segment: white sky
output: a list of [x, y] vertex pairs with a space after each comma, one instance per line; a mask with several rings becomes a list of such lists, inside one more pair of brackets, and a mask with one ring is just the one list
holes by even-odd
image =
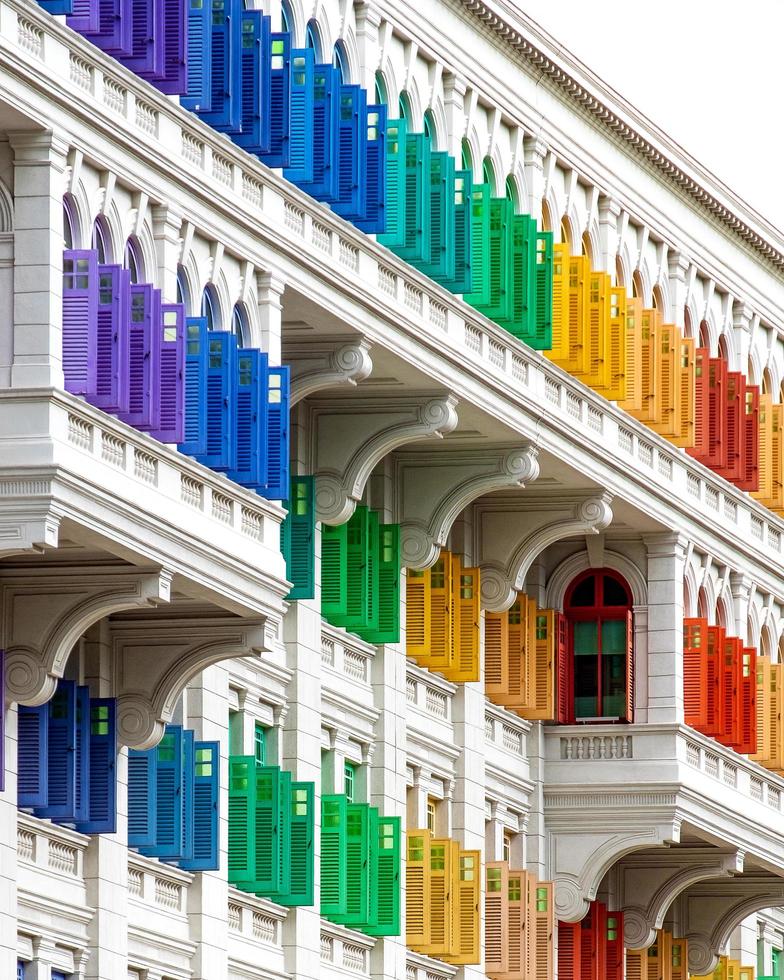
[[782, 77], [784, 73], [784, 0], [533, 0], [512, 0], [580, 60], [667, 133], [768, 220], [784, 231], [784, 117]]

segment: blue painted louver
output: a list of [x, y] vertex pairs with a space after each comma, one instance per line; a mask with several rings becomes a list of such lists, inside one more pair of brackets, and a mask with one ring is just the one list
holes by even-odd
[[292, 50], [291, 55], [290, 96], [290, 130], [288, 166], [284, 170], [284, 177], [296, 183], [313, 181], [314, 168], [313, 109], [315, 59], [313, 50], [309, 48]]
[[40, 5], [51, 14], [56, 15], [67, 15], [72, 13], [73, 7], [73, 0], [39, 0]]
[[350, 221], [364, 216], [365, 181], [367, 148], [366, 122], [367, 102], [365, 90], [357, 85], [343, 85], [340, 91], [339, 128], [338, 132], [339, 144], [339, 193], [338, 200], [332, 204], [332, 209]]
[[19, 705], [18, 712], [18, 805], [22, 810], [46, 805], [48, 798], [48, 726], [49, 710], [47, 704], [34, 707]]
[[206, 318], [188, 318], [186, 324], [185, 377], [184, 408], [184, 440], [178, 447], [180, 452], [196, 457], [206, 453], [207, 439], [207, 346], [208, 334]]
[[131, 17], [131, 54], [122, 58], [124, 66], [136, 74], [149, 81], [162, 78], [164, 71], [164, 43], [163, 0], [130, 0], [130, 11], [126, 10], [123, 15]]
[[195, 752], [194, 765], [194, 784], [191, 821], [192, 829], [192, 855], [178, 863], [183, 870], [196, 871], [216, 869], [219, 863], [218, 846], [219, 786], [219, 764], [220, 754], [218, 742], [196, 741], [194, 745]]
[[48, 751], [47, 801], [34, 809], [35, 815], [62, 821], [73, 821], [75, 813], [77, 737], [76, 720], [76, 682], [60, 680], [54, 695], [48, 703], [48, 727], [47, 731]]
[[132, 55], [133, 51], [133, 43], [132, 34], [133, 22], [131, 4], [133, 0], [94, 0], [98, 9], [98, 25], [96, 30], [83, 32], [85, 37], [108, 54], [121, 60]]
[[183, 781], [183, 730], [181, 726], [169, 725], [157, 748], [152, 750], [155, 754], [155, 821], [156, 829], [154, 843], [138, 848], [142, 853], [151, 857], [166, 857], [174, 860], [181, 854], [183, 829], [182, 785]]
[[116, 763], [117, 755], [116, 700], [112, 698], [90, 698], [89, 703], [89, 751], [87, 785], [87, 800], [86, 817], [75, 824], [79, 832], [86, 834], [116, 833]]
[[130, 750], [128, 754], [128, 843], [129, 847], [141, 848], [154, 845], [157, 837], [157, 810], [156, 749], [145, 751]]
[[241, 95], [241, 0], [212, 0], [212, 10], [209, 30], [211, 59], [210, 72], [210, 108], [201, 108], [198, 112], [203, 121], [222, 132], [237, 133], [241, 126], [242, 100]]
[[291, 54], [290, 35], [286, 33], [273, 33], [271, 37], [270, 58], [270, 138], [269, 149], [258, 155], [267, 166], [283, 168], [289, 166], [290, 120], [290, 84]]
[[100, 18], [100, 8], [93, 0], [69, 0], [70, 10], [67, 17], [67, 24], [71, 29], [84, 34], [99, 30]]
[[364, 215], [356, 218], [354, 222], [359, 229], [368, 233], [381, 234], [386, 228], [385, 198], [386, 194], [386, 135], [387, 109], [385, 105], [369, 105], [366, 114], [366, 173], [364, 181], [365, 186]]
[[236, 468], [228, 471], [227, 477], [246, 487], [257, 489], [266, 485], [268, 456], [267, 445], [268, 430], [267, 393], [269, 385], [268, 359], [266, 354], [254, 349], [240, 349], [237, 354], [236, 422], [234, 436], [236, 443]]
[[269, 386], [267, 394], [268, 422], [267, 456], [268, 472], [267, 485], [258, 492], [268, 499], [279, 500], [287, 499], [289, 492], [289, 414], [290, 370], [287, 365], [269, 368]]
[[298, 180], [299, 186], [318, 200], [329, 202], [338, 199], [339, 193], [339, 97], [341, 81], [340, 70], [329, 64], [315, 65], [313, 76], [313, 107], [312, 114], [313, 172], [311, 181]]
[[241, 23], [241, 131], [233, 136], [234, 141], [249, 152], [257, 154], [268, 151], [270, 146], [271, 52], [271, 39], [270, 18], [259, 11], [243, 11]]
[[207, 360], [206, 423], [206, 444], [204, 453], [194, 456], [197, 460], [214, 469], [224, 471], [236, 468], [236, 444], [234, 436], [236, 421], [235, 405], [236, 395], [236, 371], [237, 339], [232, 333], [212, 331], [207, 334], [206, 355]]
[[73, 811], [67, 816], [68, 821], [75, 823], [85, 821], [89, 818], [90, 741], [90, 703], [89, 688], [81, 685], [76, 687], [75, 754], [75, 777]]
[[212, 73], [211, 68], [211, 54], [210, 33], [211, 13], [210, 0], [188, 0], [186, 76], [185, 94], [180, 100], [183, 107], [195, 112], [206, 111], [211, 107], [210, 98]]
[[129, 411], [129, 357], [131, 288], [130, 273], [120, 265], [98, 265], [98, 283], [96, 381], [96, 389], [93, 403], [106, 411], [116, 413]]
[[162, 77], [152, 82], [163, 94], [184, 94], [187, 89], [187, 42], [188, 0], [163, 0], [164, 11], [163, 16], [163, 72]]
[[17, 980], [25, 980], [25, 964], [21, 961], [17, 961], [17, 969], [16, 976]]

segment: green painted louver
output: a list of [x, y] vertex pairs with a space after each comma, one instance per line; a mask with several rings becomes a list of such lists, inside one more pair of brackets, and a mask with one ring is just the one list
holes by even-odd
[[348, 524], [336, 526], [323, 526], [321, 544], [321, 600], [323, 617], [337, 626], [346, 616], [348, 596], [347, 574], [348, 564]]
[[537, 350], [549, 350], [552, 346], [553, 294], [553, 232], [538, 232], [536, 236], [536, 291], [535, 326], [534, 335], [527, 340]]
[[287, 905], [309, 905], [313, 903], [314, 850], [313, 845], [314, 823], [314, 783], [293, 782], [290, 773], [275, 766], [259, 766], [253, 756], [231, 756], [229, 762], [229, 836], [228, 873], [229, 882], [242, 890], [273, 899]]
[[372, 918], [373, 922], [363, 930], [369, 935], [382, 936], [393, 936], [401, 934], [401, 822], [399, 817], [391, 817], [379, 816], [377, 823], [378, 840], [376, 854], [376, 866], [372, 881], [371, 898], [374, 906]]
[[410, 134], [406, 135], [405, 150], [405, 175], [404, 196], [397, 206], [404, 213], [405, 229], [405, 238], [403, 244], [389, 245], [398, 256], [412, 263], [426, 263], [430, 261], [431, 248], [430, 243], [430, 206], [431, 202], [430, 183], [430, 164], [431, 148], [430, 139], [424, 133]]
[[287, 598], [291, 600], [313, 598], [315, 594], [315, 513], [314, 476], [293, 476], [291, 479], [290, 498], [282, 504], [289, 511], [281, 526], [281, 535], [280, 546], [286, 562], [286, 573], [288, 580], [292, 582], [292, 588]]
[[465, 299], [477, 308], [487, 305], [490, 300], [490, 209], [491, 189], [487, 183], [473, 185], [471, 190], [470, 227], [471, 249], [471, 286], [466, 291]]
[[488, 296], [481, 298], [486, 302], [478, 302], [473, 293], [464, 298], [483, 314], [494, 320], [503, 319], [510, 320], [513, 314], [513, 220], [514, 215], [512, 202], [506, 198], [491, 198], [489, 204], [489, 228], [486, 246], [488, 253]]
[[400, 547], [400, 526], [396, 524], [381, 524], [379, 528], [378, 569], [378, 622], [375, 628], [363, 628], [357, 631], [362, 638], [371, 643], [396, 643], [400, 637], [400, 578], [401, 570]]
[[378, 241], [390, 249], [404, 246], [406, 241], [405, 203], [406, 181], [406, 159], [407, 125], [405, 119], [387, 121], [386, 138], [386, 186], [385, 215], [386, 231], [378, 236]]
[[[371, 835], [371, 809], [367, 804], [351, 803], [346, 806], [346, 896], [345, 911], [331, 916], [332, 920], [355, 928], [360, 928], [368, 923], [370, 918], [370, 881], [371, 859], [370, 849]], [[374, 819], [377, 826], [377, 811]]]
[[320, 877], [321, 915], [331, 919], [337, 916], [345, 915], [347, 904], [347, 798], [341, 794], [322, 796]]
[[513, 335], [526, 339], [533, 331], [535, 300], [536, 243], [536, 222], [527, 215], [514, 215], [512, 219], [512, 274], [511, 278], [512, 306], [510, 318], [499, 317], [497, 323], [509, 330]]

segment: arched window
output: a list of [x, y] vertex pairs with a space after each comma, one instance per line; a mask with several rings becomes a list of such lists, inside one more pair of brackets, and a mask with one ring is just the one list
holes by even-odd
[[520, 213], [519, 198], [517, 185], [513, 176], [508, 175], [505, 184], [505, 191], [507, 199], [512, 202], [515, 214]]
[[306, 29], [306, 47], [313, 50], [316, 63], [322, 63], [322, 45], [318, 25], [315, 20], [310, 20]]
[[652, 296], [653, 308], [663, 313], [664, 311], [664, 296], [661, 287], [657, 284], [653, 290]]
[[581, 254], [589, 259], [589, 265], [593, 266], [593, 260], [590, 234], [587, 231], [582, 234], [581, 249]]
[[385, 79], [380, 69], [375, 72], [375, 94], [376, 104], [381, 105], [388, 105], [388, 91]]
[[550, 207], [546, 201], [542, 201], [542, 230], [553, 232], [553, 225]]
[[426, 136], [430, 139], [433, 150], [437, 149], [437, 131], [434, 117], [432, 111], [429, 109], [425, 112], [423, 124], [423, 130]]
[[334, 67], [340, 71], [341, 82], [345, 84], [350, 83], [350, 71], [349, 64], [345, 48], [342, 41], [337, 41], [333, 50], [333, 57], [332, 62]]
[[410, 100], [406, 92], [401, 92], [399, 99], [399, 109], [400, 117], [406, 120], [410, 124], [412, 121], [412, 116]]
[[708, 322], [701, 319], [699, 330], [699, 346], [706, 349], [710, 347], [710, 334]]
[[98, 216], [94, 222], [93, 231], [92, 247], [97, 251], [99, 263], [104, 264], [111, 262], [112, 255], [111, 246], [111, 238], [105, 220], [102, 216]]
[[221, 326], [220, 317], [220, 308], [216, 292], [214, 286], [208, 284], [205, 288], [202, 295], [202, 302], [201, 315], [207, 320], [207, 330], [220, 330]]
[[129, 270], [132, 285], [143, 282], [144, 272], [140, 246], [137, 240], [132, 236], [127, 240], [124, 259], [125, 268]]
[[186, 315], [190, 315], [192, 309], [191, 304], [190, 290], [185, 270], [182, 265], [178, 265], [177, 274], [177, 302], [184, 306]]
[[249, 323], [246, 309], [242, 303], [236, 303], [233, 309], [232, 318], [232, 332], [237, 338], [237, 345], [240, 349], [248, 345], [249, 339]]
[[462, 158], [462, 168], [469, 171], [473, 174], [474, 170], [473, 163], [473, 155], [470, 143], [468, 139], [464, 137], [461, 144]]
[[691, 315], [689, 310], [686, 306], [684, 309], [684, 337], [689, 338], [693, 338], [693, 327]]
[[720, 357], [729, 363], [729, 353], [727, 341], [726, 337], [722, 334], [719, 338], [718, 347], [718, 353]]
[[78, 246], [77, 226], [75, 206], [69, 194], [63, 198], [63, 238], [64, 248], [68, 249], [72, 249]]
[[644, 299], [644, 290], [642, 276], [638, 269], [633, 273], [632, 282], [632, 295], [637, 298]]
[[[281, 21], [282, 31], [285, 33], [292, 33], [294, 26], [294, 20], [292, 11], [290, 5], [289, 0], [282, 0], [281, 9]], [[296, 46], [292, 42], [292, 47]]]
[[564, 611], [567, 622], [567, 632], [571, 721], [623, 720], [631, 722], [633, 711], [633, 658], [632, 601], [629, 587], [622, 577], [610, 569], [593, 569], [579, 575], [571, 584], [565, 598]]
[[563, 218], [561, 222], [561, 241], [568, 246], [568, 250], [570, 255], [572, 254], [572, 238], [571, 231], [568, 219]]

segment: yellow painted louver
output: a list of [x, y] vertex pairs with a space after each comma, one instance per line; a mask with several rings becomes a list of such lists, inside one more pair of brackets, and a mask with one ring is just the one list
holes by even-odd
[[[729, 980], [729, 958], [726, 956], [721, 956], [715, 969], [712, 974], [706, 975], [691, 975], [691, 980]], [[734, 979], [737, 980], [737, 973]]]
[[[626, 980], [675, 980], [674, 954], [673, 943], [679, 944], [681, 962], [686, 945], [686, 941], [680, 939], [674, 940], [672, 935], [668, 930], [660, 929], [657, 933], [655, 943], [647, 949], [626, 950]], [[679, 974], [681, 980], [685, 980], [685, 974]], [[679, 963], [679, 970], [687, 969]]]
[[408, 947], [418, 952], [458, 964], [479, 963], [481, 958], [479, 900], [480, 892], [480, 851], [461, 850], [456, 842], [445, 838], [433, 838], [428, 830], [411, 830], [407, 834], [406, 890], [406, 942]]
[[757, 752], [749, 757], [774, 772], [784, 772], [784, 718], [782, 714], [781, 694], [784, 666], [780, 664], [773, 664], [768, 656], [758, 655], [756, 659], [756, 708], [757, 730]]
[[457, 683], [479, 681], [480, 646], [480, 584], [479, 569], [463, 567], [460, 557], [443, 550], [438, 560], [431, 568], [424, 571], [408, 570], [406, 585], [407, 654], [428, 669], [441, 672], [447, 679]]
[[552, 980], [554, 969], [554, 956], [553, 952], [555, 923], [552, 896], [552, 882], [539, 882], [535, 875], [522, 870], [511, 870], [506, 862], [490, 862], [485, 867], [485, 972], [493, 980]]

